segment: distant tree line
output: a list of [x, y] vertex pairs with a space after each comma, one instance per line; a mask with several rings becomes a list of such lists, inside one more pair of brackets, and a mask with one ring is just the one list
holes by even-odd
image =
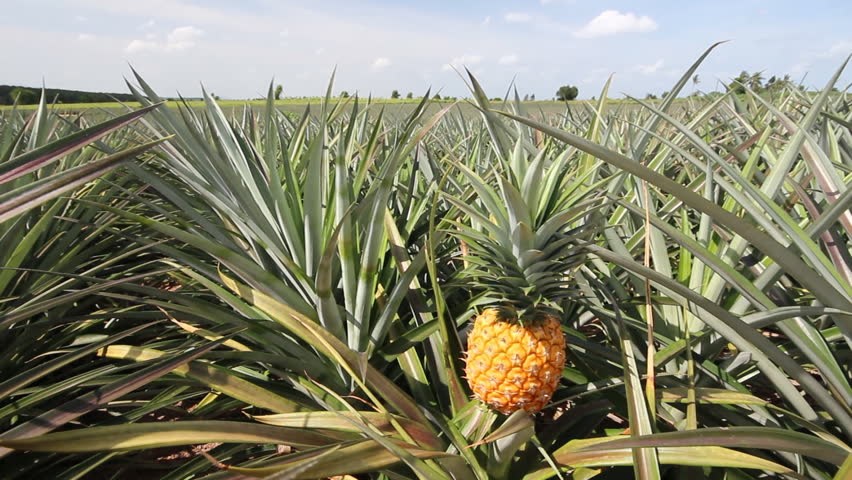
[[744, 94], [746, 91], [746, 86], [750, 89], [758, 93], [775, 91], [780, 90], [786, 87], [794, 88], [798, 88], [788, 74], [781, 77], [773, 75], [767, 81], [761, 72], [754, 73], [750, 73], [744, 70], [729, 84], [728, 88], [738, 94]]
[[[574, 100], [578, 97], [579, 91], [577, 86], [567, 85], [559, 87], [554, 99], [565, 101]], [[442, 101], [457, 101], [458, 97], [446, 95], [444, 97], [436, 93], [431, 95], [431, 100]], [[393, 88], [389, 97], [391, 99], [399, 99], [403, 98], [401, 91]], [[536, 94], [525, 94], [522, 101], [536, 101]], [[341, 90], [338, 94], [340, 98], [348, 98], [351, 94], [346, 90]], [[499, 97], [494, 97], [489, 100], [496, 102], [501, 102], [507, 99]], [[409, 99], [415, 98], [413, 92], [407, 92], [404, 98]], [[280, 91], [276, 88], [275, 93], [275, 99], [279, 98]]]
[[[789, 74], [781, 76], [772, 75], [767, 80], [762, 72], [750, 73], [744, 69], [738, 76], [734, 78], [726, 85], [727, 90], [739, 95], [745, 94], [748, 89], [760, 94], [777, 92], [787, 88], [791, 88], [804, 90], [804, 86], [794, 82]], [[713, 97], [720, 94], [717, 92], [702, 92], [696, 89], [687, 96], [694, 97], [704, 96]], [[659, 98], [664, 98], [668, 96], [669, 91], [664, 91], [659, 97], [653, 93], [648, 93], [644, 96], [646, 100], [653, 100]], [[700, 81], [698, 74], [692, 77], [693, 87], [697, 86]]]
[[[45, 90], [48, 103], [96, 103], [117, 101], [135, 101], [135, 97], [130, 94], [124, 94], [93, 92], [59, 89], [51, 89], [49, 88]], [[12, 105], [17, 97], [17, 103], [22, 105], [27, 104], [35, 104], [39, 102], [41, 95], [41, 89], [20, 86], [0, 85], [0, 105]]]

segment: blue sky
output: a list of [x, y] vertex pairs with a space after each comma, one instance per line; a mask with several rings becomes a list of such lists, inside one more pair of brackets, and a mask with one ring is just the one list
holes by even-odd
[[[224, 98], [245, 98], [263, 95], [271, 79], [284, 85], [285, 96], [322, 95], [333, 67], [337, 67], [336, 89], [387, 97], [392, 89], [419, 94], [431, 87], [447, 95], [466, 96], [466, 86], [453, 68], [469, 67], [492, 96], [501, 96], [514, 78], [521, 94], [535, 94], [539, 99], [552, 97], [560, 84], [578, 85], [581, 98], [598, 95], [608, 75], [615, 73], [611, 95], [661, 93], [713, 42], [726, 40], [701, 67], [699, 89], [713, 90], [719, 79], [727, 81], [742, 70], [763, 71], [765, 76], [789, 74], [811, 86], [822, 86], [852, 50], [852, 1], [662, 1], [646, 2], [573, 0], [421, 1], [369, 0], [365, 1], [211, 0], [32, 0], [6, 3], [0, 11], [0, 42], [3, 46], [0, 84], [45, 85], [56, 88], [124, 92], [130, 64], [162, 95], [198, 96], [201, 85]], [[845, 72], [840, 83], [844, 88], [852, 76]]]

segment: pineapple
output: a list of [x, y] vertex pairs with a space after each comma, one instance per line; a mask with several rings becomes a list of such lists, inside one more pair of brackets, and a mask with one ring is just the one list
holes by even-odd
[[480, 287], [489, 306], [476, 317], [473, 328], [468, 337], [465, 374], [470, 387], [477, 398], [503, 414], [510, 414], [518, 410], [535, 413], [548, 404], [559, 383], [565, 361], [565, 341], [561, 328], [561, 306], [576, 295], [571, 277], [573, 270], [583, 261], [584, 245], [593, 229], [587, 214], [596, 200], [582, 201], [581, 189], [572, 187], [568, 161], [559, 161], [546, 168], [540, 156], [529, 164], [516, 160], [505, 166], [506, 174], [497, 176], [497, 189], [489, 185], [476, 173], [464, 166], [459, 166], [475, 192], [475, 197], [464, 199], [449, 197], [451, 201], [472, 219], [472, 225], [457, 223], [458, 235], [468, 251], [465, 257], [467, 267], [460, 273], [462, 282]]
[[478, 316], [468, 340], [466, 375], [470, 386], [477, 397], [501, 413], [508, 414], [520, 409], [533, 413], [542, 409], [549, 401], [559, 382], [565, 360], [565, 342], [558, 317], [546, 314], [522, 323], [515, 315], [513, 310], [505, 308], [488, 308]]

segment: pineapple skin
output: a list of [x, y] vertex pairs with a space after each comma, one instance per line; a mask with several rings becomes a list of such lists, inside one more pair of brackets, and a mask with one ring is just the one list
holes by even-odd
[[478, 315], [468, 339], [468, 344], [465, 373], [470, 386], [477, 398], [499, 412], [507, 415], [521, 409], [533, 414], [547, 405], [558, 385], [565, 362], [565, 341], [558, 318], [551, 315], [542, 315], [537, 318], [520, 323], [517, 318], [507, 317], [505, 309], [489, 308]]

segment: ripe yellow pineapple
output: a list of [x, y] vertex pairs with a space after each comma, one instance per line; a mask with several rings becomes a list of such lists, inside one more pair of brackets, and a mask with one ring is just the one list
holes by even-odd
[[547, 314], [521, 323], [510, 309], [488, 308], [477, 317], [468, 339], [466, 374], [470, 386], [479, 399], [501, 413], [508, 414], [520, 409], [533, 413], [542, 409], [550, 400], [559, 382], [565, 360], [565, 342], [558, 318]]
[[589, 200], [565, 194], [572, 179], [569, 162], [557, 162], [546, 167], [540, 157], [527, 164], [517, 157], [505, 166], [505, 174], [495, 175], [496, 185], [492, 186], [467, 167], [459, 167], [476, 193], [465, 199], [448, 196], [451, 202], [468, 215], [469, 223], [457, 222], [459, 240], [466, 246], [464, 256], [466, 268], [459, 274], [461, 280], [482, 290], [484, 294], [477, 299], [491, 304], [478, 316], [468, 337], [465, 374], [472, 391], [477, 398], [503, 414], [510, 414], [520, 409], [534, 414], [549, 403], [560, 381], [565, 361], [565, 342], [560, 323], [563, 304], [577, 294], [572, 277], [574, 271], [584, 258], [585, 246], [595, 229], [592, 212], [600, 199]]

